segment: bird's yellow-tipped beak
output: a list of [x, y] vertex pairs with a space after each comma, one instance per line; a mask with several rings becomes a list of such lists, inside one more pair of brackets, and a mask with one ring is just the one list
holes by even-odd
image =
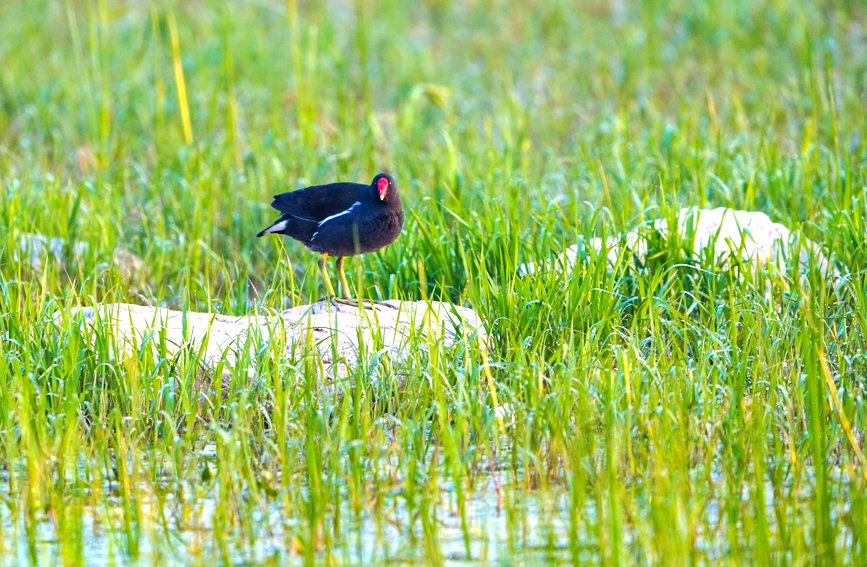
[[380, 178], [377, 182], [377, 187], [380, 200], [382, 201], [386, 198], [389, 185], [388, 180], [384, 178]]

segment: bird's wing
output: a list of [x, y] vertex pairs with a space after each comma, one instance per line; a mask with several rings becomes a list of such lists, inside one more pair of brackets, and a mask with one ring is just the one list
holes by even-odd
[[355, 183], [334, 183], [325, 185], [314, 186], [274, 196], [271, 206], [280, 212], [298, 219], [313, 222], [318, 222], [347, 210], [358, 200], [367, 186]]

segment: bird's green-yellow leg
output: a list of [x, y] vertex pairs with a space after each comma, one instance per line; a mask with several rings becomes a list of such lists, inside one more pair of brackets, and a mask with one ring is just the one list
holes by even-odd
[[337, 260], [337, 267], [341, 283], [343, 298], [336, 298], [333, 302], [338, 304], [356, 307], [360, 305], [359, 300], [349, 298], [349, 286], [345, 276], [344, 267], [344, 257], [339, 257]]
[[341, 292], [344, 298], [349, 298], [350, 296], [349, 286], [345, 276], [344, 267], [344, 257], [339, 257], [337, 260], [337, 268], [339, 275], [342, 288]]
[[345, 276], [344, 267], [344, 257], [339, 257], [337, 260], [337, 267], [339, 274], [342, 288], [343, 298], [333, 298], [332, 303], [341, 305], [352, 306], [363, 306], [366, 308], [381, 304], [391, 307], [393, 306], [374, 300], [357, 298], [353, 300], [349, 295], [349, 286]]
[[320, 261], [320, 272], [323, 279], [326, 285], [326, 288], [331, 298], [337, 297], [336, 296], [335, 292], [328, 276], [326, 264], [328, 255], [329, 254], [325, 253]]

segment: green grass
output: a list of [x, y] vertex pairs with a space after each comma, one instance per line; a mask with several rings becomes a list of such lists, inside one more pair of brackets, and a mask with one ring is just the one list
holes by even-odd
[[[856, 564], [867, 562], [867, 466], [863, 457], [867, 363], [867, 62], [866, 7], [856, 0], [608, 1], [459, 2], [427, 0], [412, 7], [396, 1], [277, 2], [6, 0], [0, 4], [0, 548], [5, 563], [364, 563], [474, 561], [493, 563]], [[197, 363], [195, 349], [170, 358], [161, 347], [114, 358], [104, 328], [90, 337], [73, 323], [51, 324], [56, 312], [117, 301], [238, 315], [307, 303], [323, 294], [314, 259], [299, 243], [254, 237], [274, 216], [268, 205], [271, 194], [333, 179], [367, 180], [380, 169], [395, 173], [408, 213], [405, 232], [389, 249], [347, 263], [350, 281], [365, 283], [371, 296], [452, 300], [480, 312], [493, 340], [488, 362], [476, 346], [422, 345], [402, 366], [372, 352], [350, 381], [322, 389], [311, 357], [286, 358], [279, 340], [259, 345], [254, 360], [242, 360], [223, 391]], [[836, 292], [812, 274], [805, 283], [682, 267], [675, 252], [636, 272], [592, 258], [572, 273], [517, 278], [518, 263], [546, 258], [582, 237], [607, 235], [688, 205], [759, 209], [815, 239], [851, 274]], [[88, 243], [87, 252], [67, 266], [51, 261], [37, 270], [14, 258], [19, 235], [32, 232]], [[147, 269], [125, 278], [110, 262], [118, 245], [142, 257]], [[511, 410], [500, 428], [493, 394]]]

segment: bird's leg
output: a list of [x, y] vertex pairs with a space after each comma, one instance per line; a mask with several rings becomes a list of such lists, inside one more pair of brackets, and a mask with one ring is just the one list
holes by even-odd
[[337, 262], [337, 266], [342, 288], [342, 294], [346, 297], [340, 298], [336, 297], [332, 299], [332, 303], [342, 305], [346, 305], [356, 307], [360, 304], [359, 300], [349, 298], [349, 286], [345, 276], [344, 267], [344, 257], [338, 257]]
[[331, 303], [356, 307], [361, 306], [372, 308], [377, 305], [383, 305], [387, 307], [394, 307], [391, 305], [380, 301], [368, 299], [353, 299], [349, 297], [349, 286], [345, 276], [344, 267], [344, 257], [339, 257], [337, 260], [337, 267], [340, 277], [344, 298], [333, 298]]
[[350, 291], [348, 283], [345, 275], [344, 268], [344, 257], [338, 257], [337, 262], [337, 268], [339, 275], [341, 283], [343, 296], [348, 299], [350, 295]]
[[329, 295], [332, 298], [336, 297], [336, 295], [327, 273], [327, 260], [328, 254], [324, 253], [320, 261], [320, 272], [323, 279], [326, 285], [326, 288]]
[[[356, 307], [359, 305], [358, 300], [339, 298], [335, 292], [326, 271], [326, 263], [328, 254], [324, 253], [320, 264], [321, 274], [326, 284], [329, 295], [328, 299], [332, 305], [339, 308], [339, 305], [348, 305]], [[344, 293], [348, 295], [349, 288], [345, 276], [343, 268], [344, 257], [338, 257], [337, 262], [337, 266]]]

